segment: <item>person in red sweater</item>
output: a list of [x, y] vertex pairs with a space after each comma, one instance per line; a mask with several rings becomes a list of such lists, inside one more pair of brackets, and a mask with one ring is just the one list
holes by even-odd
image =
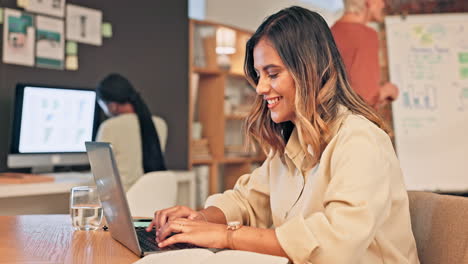
[[371, 22], [379, 22], [383, 21], [383, 10], [385, 6], [384, 0], [344, 0], [345, 8], [344, 15], [332, 26], [331, 30], [336, 43], [344, 61], [346, 69], [351, 85], [356, 93], [362, 97], [365, 101], [376, 109], [394, 100], [398, 97], [398, 88], [393, 84], [388, 82], [380, 86], [380, 71], [378, 57], [379, 42], [377, 32], [365, 24]]

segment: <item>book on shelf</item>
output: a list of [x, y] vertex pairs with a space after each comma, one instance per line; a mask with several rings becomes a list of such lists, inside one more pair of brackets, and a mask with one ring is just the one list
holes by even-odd
[[200, 139], [192, 139], [191, 146], [192, 144], [192, 153], [194, 156], [195, 157], [200, 159], [201, 157], [206, 158], [211, 158], [209, 147], [208, 139], [204, 138]]
[[208, 139], [206, 138], [202, 138], [200, 139], [192, 139], [192, 146], [207, 146], [208, 144]]
[[222, 250], [215, 253], [207, 249], [198, 248], [196, 249], [186, 249], [170, 251], [148, 255], [133, 263], [136, 264], [165, 264], [180, 263], [203, 264], [217, 264], [221, 263], [226, 264], [236, 264], [240, 263], [245, 264], [286, 264], [290, 263], [287, 258], [251, 252], [235, 250]]
[[194, 66], [202, 68], [209, 68], [213, 67], [216, 63], [216, 58], [213, 56], [215, 52], [215, 37], [216, 29], [214, 26], [200, 25], [195, 25], [194, 34], [193, 46], [194, 52]]
[[191, 92], [190, 93], [190, 106], [191, 108], [189, 109], [191, 118], [192, 118], [192, 121], [197, 119], [198, 114], [196, 110], [197, 110], [197, 104], [199, 81], [200, 77], [199, 74], [193, 73], [192, 73], [190, 77]]
[[201, 161], [206, 160], [210, 161], [212, 160], [212, 156], [209, 154], [196, 154], [194, 153], [193, 155], [193, 159], [196, 160], [203, 160]]

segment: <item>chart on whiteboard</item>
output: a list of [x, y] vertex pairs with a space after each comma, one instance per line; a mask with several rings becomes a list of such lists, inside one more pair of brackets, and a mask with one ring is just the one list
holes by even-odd
[[397, 85], [400, 91], [400, 97], [393, 103], [393, 112], [396, 147], [407, 185], [415, 189], [430, 189], [451, 190], [468, 187], [468, 176], [462, 175], [466, 169], [463, 164], [468, 164], [466, 153], [468, 152], [468, 15], [459, 14], [449, 15], [414, 15], [403, 18], [395, 16], [386, 18], [386, 28], [390, 75], [391, 81]]

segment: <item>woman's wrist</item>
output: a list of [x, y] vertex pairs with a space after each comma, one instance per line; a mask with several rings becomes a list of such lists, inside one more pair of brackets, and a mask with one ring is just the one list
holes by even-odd
[[226, 227], [226, 242], [227, 248], [235, 250], [234, 249], [236, 248], [234, 244], [234, 237], [233, 239], [234, 232], [235, 232], [242, 227], [242, 224], [240, 222], [236, 221], [228, 222], [228, 223]]
[[226, 238], [225, 241], [225, 246], [226, 244], [225, 248], [234, 250], [233, 240], [232, 236], [234, 232], [231, 230], [225, 230], [225, 234], [226, 233], [224, 237]]

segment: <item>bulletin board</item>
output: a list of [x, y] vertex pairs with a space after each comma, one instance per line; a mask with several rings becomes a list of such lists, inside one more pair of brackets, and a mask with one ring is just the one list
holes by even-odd
[[468, 14], [459, 13], [457, 14], [413, 15], [404, 17], [398, 16], [387, 17], [385, 23], [386, 28], [390, 78], [399, 88], [400, 96], [393, 104], [393, 113], [396, 149], [399, 157], [407, 188], [411, 190], [452, 191], [468, 191]]

